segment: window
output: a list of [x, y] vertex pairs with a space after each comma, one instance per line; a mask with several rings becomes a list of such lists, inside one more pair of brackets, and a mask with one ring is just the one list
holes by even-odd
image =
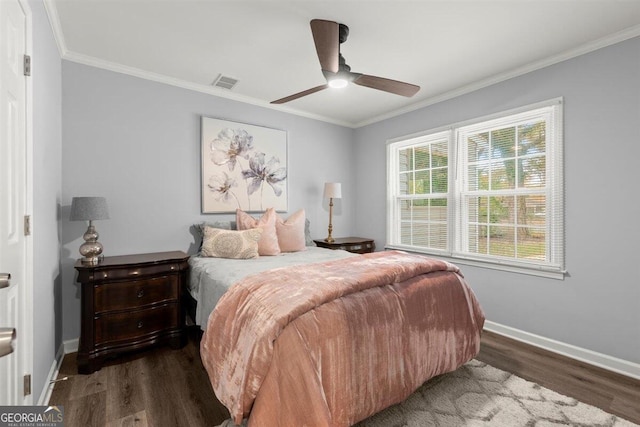
[[388, 247], [453, 257], [487, 265], [561, 274], [563, 267], [562, 133], [561, 128], [561, 100], [557, 100], [437, 130], [392, 141], [388, 145], [387, 159], [388, 165]]

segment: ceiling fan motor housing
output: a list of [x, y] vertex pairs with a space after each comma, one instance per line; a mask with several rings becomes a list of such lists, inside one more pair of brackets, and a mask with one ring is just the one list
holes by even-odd
[[351, 68], [347, 63], [346, 65], [346, 61], [342, 54], [340, 52], [339, 57], [339, 72], [348, 72], [352, 69]]
[[347, 39], [349, 34], [349, 29], [347, 25], [343, 24], [339, 24], [339, 42], [340, 44], [344, 43]]

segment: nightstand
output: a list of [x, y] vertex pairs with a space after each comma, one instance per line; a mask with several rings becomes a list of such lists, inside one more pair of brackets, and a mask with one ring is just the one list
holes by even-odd
[[186, 343], [185, 316], [182, 303], [185, 290], [189, 255], [180, 251], [120, 256], [104, 257], [98, 265], [84, 265], [79, 259], [76, 263], [77, 280], [81, 285], [81, 333], [77, 357], [78, 373], [89, 374], [100, 369], [104, 360], [122, 353], [147, 347], [155, 344], [168, 343], [174, 348], [180, 348]]
[[330, 243], [320, 239], [314, 240], [317, 246], [330, 249], [340, 249], [355, 253], [360, 253], [360, 254], [373, 252], [375, 248], [375, 244], [373, 239], [362, 238], [358, 237], [347, 237], [343, 238], [335, 238], [335, 241]]

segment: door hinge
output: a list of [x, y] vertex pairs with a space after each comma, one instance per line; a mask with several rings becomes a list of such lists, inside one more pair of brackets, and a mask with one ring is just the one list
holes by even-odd
[[30, 236], [31, 234], [31, 226], [30, 215], [25, 215], [24, 218], [24, 235], [26, 236]]
[[24, 396], [27, 396], [31, 394], [31, 374], [26, 374], [25, 376], [24, 374], [24, 379], [23, 383], [24, 387]]
[[24, 55], [24, 59], [23, 63], [24, 67], [24, 75], [26, 76], [30, 76], [31, 74], [31, 57], [28, 55]]

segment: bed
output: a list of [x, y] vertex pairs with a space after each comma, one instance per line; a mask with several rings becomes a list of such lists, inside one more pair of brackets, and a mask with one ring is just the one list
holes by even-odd
[[190, 272], [188, 284], [188, 292], [195, 303], [190, 310], [192, 320], [203, 330], [206, 330], [208, 317], [221, 297], [234, 284], [247, 276], [278, 268], [341, 259], [357, 255], [342, 250], [334, 251], [309, 245], [304, 251], [279, 254], [279, 256], [265, 256], [249, 260], [218, 258], [195, 256], [190, 258]]
[[204, 332], [201, 342], [201, 356], [216, 396], [229, 410], [234, 423], [252, 426], [349, 426], [405, 399], [428, 379], [456, 369], [477, 355], [484, 318], [482, 309], [458, 268], [450, 263], [399, 251], [385, 251], [362, 255], [311, 247], [302, 252], [245, 260], [192, 257], [189, 291], [198, 304], [195, 317]]

